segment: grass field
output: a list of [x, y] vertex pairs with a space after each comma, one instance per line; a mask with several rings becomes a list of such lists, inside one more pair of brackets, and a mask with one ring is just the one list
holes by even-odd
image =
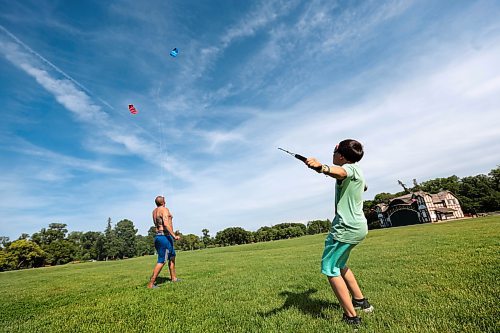
[[[151, 291], [145, 287], [157, 258], [152, 256], [113, 262], [97, 262], [0, 273], [0, 331], [5, 332], [350, 332], [354, 330], [340, 321], [342, 312], [325, 278], [318, 272], [325, 234], [288, 240], [178, 253], [178, 274], [184, 281], [170, 284], [165, 277], [169, 275], [166, 266], [161, 275], [160, 288]], [[500, 217], [483, 218], [371, 231], [367, 239], [351, 253], [350, 264], [364, 292], [376, 308], [373, 314], [361, 314], [364, 321], [358, 332], [499, 332]]]

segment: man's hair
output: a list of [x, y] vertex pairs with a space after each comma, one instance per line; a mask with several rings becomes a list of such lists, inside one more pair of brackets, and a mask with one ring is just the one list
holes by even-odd
[[163, 205], [164, 201], [164, 197], [162, 196], [157, 196], [155, 199], [155, 203], [157, 206], [158, 207], [162, 205]]
[[342, 155], [345, 159], [352, 163], [359, 162], [357, 161], [361, 160], [364, 154], [363, 147], [361, 143], [355, 140], [351, 139], [347, 139], [340, 142], [337, 149], [338, 153]]

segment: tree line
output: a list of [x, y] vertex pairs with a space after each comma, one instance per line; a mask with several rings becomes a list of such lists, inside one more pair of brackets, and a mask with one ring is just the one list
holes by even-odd
[[[132, 221], [125, 219], [113, 225], [109, 218], [104, 232], [94, 231], [83, 232], [77, 231], [68, 233], [65, 223], [53, 223], [30, 236], [23, 233], [17, 240], [12, 241], [7, 237], [0, 236], [0, 271], [63, 264], [76, 261], [85, 261], [94, 260], [99, 261], [129, 258], [155, 254], [154, 244], [155, 228], [151, 226], [146, 236], [138, 234]], [[393, 198], [416, 191], [423, 191], [434, 194], [444, 190], [450, 190], [458, 199], [465, 214], [475, 214], [500, 210], [500, 166], [487, 174], [460, 178], [454, 175], [446, 178], [438, 178], [418, 184], [415, 179], [411, 189], [401, 182], [404, 191], [396, 193], [378, 193], [373, 200], [364, 201], [364, 211], [371, 229], [379, 227], [378, 220], [373, 208], [379, 203], [388, 203]], [[255, 231], [248, 231], [240, 227], [230, 227], [216, 233], [215, 237], [210, 236], [208, 229], [202, 229], [202, 237], [192, 234], [184, 235], [177, 230], [176, 234], [182, 237], [174, 243], [177, 250], [194, 250], [212, 247], [271, 241], [328, 232], [331, 226], [331, 220], [312, 220], [306, 223], [283, 223], [272, 226], [264, 226]]]
[[[68, 233], [67, 225], [63, 223], [53, 223], [30, 236], [24, 233], [16, 240], [11, 242], [8, 237], [0, 237], [0, 271], [65, 264], [71, 262], [115, 260], [155, 254], [154, 244], [155, 226], [150, 227], [146, 236], [138, 234], [133, 222], [127, 219], [121, 220], [115, 226], [109, 218], [104, 232], [89, 231], [85, 232], [76, 231]], [[176, 250], [194, 250], [211, 247], [225, 246], [283, 239], [298, 237], [308, 234], [324, 233], [328, 231], [331, 224], [330, 220], [315, 220], [307, 223], [307, 225], [300, 223], [283, 223], [270, 227], [262, 227], [254, 232], [246, 230], [240, 227], [230, 227], [216, 233], [216, 237], [211, 237], [208, 229], [202, 229], [203, 237], [192, 234], [183, 235], [178, 229], [175, 233], [182, 237], [174, 243]]]

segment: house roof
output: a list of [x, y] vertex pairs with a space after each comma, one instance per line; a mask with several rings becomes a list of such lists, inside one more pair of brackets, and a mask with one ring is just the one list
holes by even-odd
[[396, 201], [401, 201], [406, 204], [411, 204], [414, 202], [413, 193], [408, 193], [410, 194], [407, 194], [394, 198], [390, 200], [389, 205], [391, 205]]
[[426, 192], [422, 191], [416, 191], [412, 193], [416, 196], [421, 195], [419, 196], [423, 196], [427, 195], [430, 196], [430, 194]]
[[444, 200], [448, 194], [452, 194], [454, 196], [450, 191], [445, 190], [440, 192], [436, 194], [430, 194], [426, 192], [422, 191], [417, 191], [410, 193], [391, 199], [390, 202], [394, 201], [395, 200], [400, 200], [404, 201], [408, 203], [411, 203], [411, 199], [415, 196], [430, 196], [433, 202], [440, 202]]

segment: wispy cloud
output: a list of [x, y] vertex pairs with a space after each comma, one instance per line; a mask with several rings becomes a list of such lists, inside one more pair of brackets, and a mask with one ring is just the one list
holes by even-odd
[[[107, 166], [103, 163], [95, 160], [78, 158], [61, 154], [33, 144], [21, 138], [17, 138], [13, 136], [6, 137], [2, 135], [0, 138], [4, 143], [1, 150], [8, 150], [17, 154], [22, 154], [27, 156], [31, 159], [43, 160], [46, 163], [57, 164], [60, 169], [66, 168], [84, 170], [101, 173], [114, 173], [119, 172], [119, 169], [113, 167]], [[41, 174], [48, 174], [44, 172]]]
[[[0, 40], [0, 45], [6, 58], [36, 80], [41, 86], [54, 95], [57, 101], [76, 116], [78, 120], [98, 130], [99, 134], [122, 146], [130, 153], [141, 157], [153, 164], [162, 165], [154, 156], [158, 152], [157, 139], [153, 138], [153, 143], [133, 134], [128, 130], [112, 122], [108, 114], [86, 93], [90, 91], [72, 78], [21, 41], [6, 29], [0, 26], [5, 33], [17, 43], [12, 43], [4, 39]], [[170, 157], [167, 169], [179, 177], [189, 179], [189, 174], [176, 167], [176, 158]], [[39, 59], [64, 77], [62, 79], [52, 76], [47, 70], [43, 69]], [[152, 137], [147, 132], [139, 128], [143, 134]], [[29, 51], [24, 53], [23, 49]]]

